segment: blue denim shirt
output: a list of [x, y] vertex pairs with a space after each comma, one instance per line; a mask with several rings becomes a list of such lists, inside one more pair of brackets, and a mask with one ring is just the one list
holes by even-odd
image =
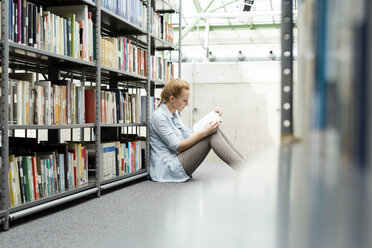
[[159, 108], [155, 110], [150, 119], [150, 127], [149, 131], [150, 135], [150, 176], [152, 180], [160, 182], [182, 182], [188, 180], [189, 178], [177, 157], [177, 149], [181, 141], [189, 137], [192, 132], [189, 128], [185, 126], [177, 112], [172, 114], [164, 103], [159, 106]]

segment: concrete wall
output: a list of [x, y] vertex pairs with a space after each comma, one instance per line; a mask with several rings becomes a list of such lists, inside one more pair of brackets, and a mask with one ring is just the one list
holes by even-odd
[[[191, 84], [191, 93], [190, 106], [183, 111], [182, 116], [184, 123], [190, 127], [193, 123], [218, 106], [222, 108], [223, 112], [221, 128], [236, 146], [247, 158], [266, 148], [279, 143], [280, 127], [280, 63], [275, 61], [267, 61], [263, 62], [225, 63], [184, 63], [182, 66], [182, 78]], [[213, 161], [218, 159], [213, 152], [206, 159]]]

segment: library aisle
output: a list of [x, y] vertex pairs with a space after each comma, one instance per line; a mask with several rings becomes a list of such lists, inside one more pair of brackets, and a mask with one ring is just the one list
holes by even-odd
[[250, 159], [245, 169], [237, 174], [224, 163], [206, 162], [196, 171], [192, 180], [187, 183], [157, 183], [150, 181], [141, 181], [105, 193], [99, 198], [84, 199], [49, 210], [12, 223], [10, 231], [0, 233], [1, 247], [187, 247], [363, 247], [371, 247], [372, 219], [371, 207], [372, 191], [370, 174], [354, 171], [350, 168], [341, 168], [336, 161], [322, 161], [321, 157], [316, 159], [308, 157], [313, 148], [302, 143], [291, 146], [285, 146], [280, 149], [274, 148]]

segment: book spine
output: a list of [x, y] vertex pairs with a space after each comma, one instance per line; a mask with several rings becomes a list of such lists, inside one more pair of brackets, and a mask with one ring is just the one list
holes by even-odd
[[38, 44], [37, 41], [38, 43], [37, 36], [37, 6], [33, 4], [32, 7], [32, 19], [33, 17], [32, 24], [32, 29], [33, 27], [32, 33], [33, 45], [36, 49]]
[[36, 162], [36, 158], [37, 157], [33, 156], [31, 158], [32, 171], [33, 175], [32, 181], [33, 179], [33, 187], [34, 195], [34, 199], [39, 199], [40, 197], [39, 193], [38, 180], [37, 167]]
[[26, 202], [25, 183], [25, 179], [23, 170], [22, 159], [21, 157], [17, 157], [17, 163], [19, 174], [20, 188], [21, 198], [21, 202], [24, 203]]

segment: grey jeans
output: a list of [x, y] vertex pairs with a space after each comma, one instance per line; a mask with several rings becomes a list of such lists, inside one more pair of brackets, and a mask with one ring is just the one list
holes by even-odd
[[208, 154], [211, 149], [217, 154], [217, 156], [233, 168], [236, 169], [239, 165], [244, 163], [245, 159], [222, 132], [219, 128], [217, 131], [201, 140], [195, 144], [191, 147], [181, 152], [177, 156], [186, 173], [190, 176], [199, 166]]

